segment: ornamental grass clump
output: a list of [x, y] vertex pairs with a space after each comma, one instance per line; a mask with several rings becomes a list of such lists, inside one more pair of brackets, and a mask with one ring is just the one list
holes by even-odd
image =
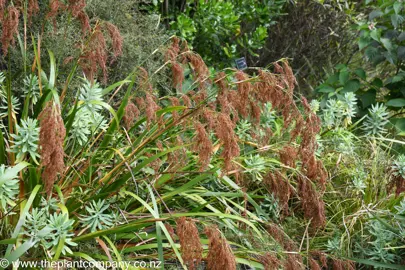
[[[371, 246], [366, 235], [363, 243], [357, 240], [358, 220], [367, 222], [369, 213], [378, 215], [376, 195], [350, 194], [352, 177], [338, 178], [349, 170], [339, 167], [338, 175], [325, 169], [356, 164], [343, 154], [339, 159], [333, 154], [320, 152], [318, 144], [322, 126], [314, 108], [304, 98], [300, 100], [294, 92], [296, 81], [291, 68], [285, 59], [272, 64], [272, 70], [249, 69], [245, 71], [227, 69], [214, 74], [197, 54], [188, 51], [181, 39], [173, 38], [167, 51], [155, 50], [166, 55], [165, 64], [156, 71], [137, 67], [122, 80], [105, 88], [97, 84], [96, 75], [120, 54], [122, 48], [117, 29], [100, 20], [91, 20], [91, 31], [85, 32], [88, 43], [78, 43], [82, 51], [72, 58], [72, 76], [65, 82], [57, 76], [56, 62], [50, 54], [49, 70], [42, 70], [38, 63], [25, 75], [35, 87], [24, 91], [24, 104], [11, 119], [13, 125], [1, 128], [0, 159], [8, 165], [0, 168], [0, 198], [2, 205], [2, 219], [13, 226], [27, 216], [26, 223], [16, 237], [11, 230], [0, 230], [10, 251], [4, 257], [12, 258], [17, 245], [27, 247], [19, 258], [51, 258], [55, 260], [71, 260], [78, 256], [92, 260], [100, 258], [133, 260], [135, 252], [142, 251], [143, 259], [160, 260], [164, 269], [171, 263], [183, 268], [232, 269], [242, 268], [238, 263], [266, 269], [318, 269], [333, 267], [334, 261], [353, 256], [345, 249], [353, 242]], [[14, 159], [16, 153], [6, 151], [19, 134], [24, 142], [26, 135], [11, 129], [27, 119], [39, 120], [40, 131], [37, 142], [40, 165], [36, 167], [32, 157], [26, 154]], [[84, 11], [85, 1], [63, 1], [64, 8], [57, 11], [69, 12], [76, 21]], [[156, 86], [151, 79], [163, 72], [165, 77], [171, 68], [172, 80]], [[1, 91], [5, 114], [17, 108], [3, 101], [12, 99], [10, 91]], [[2, 178], [15, 163], [27, 166], [14, 173], [4, 185]], [[365, 181], [364, 193], [373, 192], [371, 174], [377, 167], [364, 168], [370, 176]], [[328, 249], [328, 241], [334, 233], [338, 235], [334, 250]], [[83, 69], [87, 78], [79, 89], [74, 87], [80, 82]], [[51, 230], [45, 238], [41, 232], [47, 225]], [[161, 97], [162, 91], [168, 89], [174, 94]], [[58, 97], [62, 85], [67, 95]], [[29, 72], [41, 75], [36, 82]], [[17, 202], [24, 202], [26, 211], [19, 208]], [[403, 175], [397, 163], [394, 172]], [[199, 233], [200, 223], [206, 234]], [[341, 201], [341, 194], [349, 196]], [[333, 175], [337, 181], [328, 181]], [[358, 154], [349, 157], [357, 160]], [[82, 70], [75, 70], [83, 64]]]

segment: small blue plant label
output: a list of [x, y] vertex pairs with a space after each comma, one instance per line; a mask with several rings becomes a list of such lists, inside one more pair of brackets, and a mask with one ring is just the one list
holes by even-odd
[[243, 57], [241, 58], [239, 58], [235, 60], [236, 65], [237, 69], [242, 70], [246, 69], [248, 67], [246, 61], [247, 60]]

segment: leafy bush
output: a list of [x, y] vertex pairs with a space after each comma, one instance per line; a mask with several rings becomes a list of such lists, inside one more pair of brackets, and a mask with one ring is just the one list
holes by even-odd
[[[170, 17], [171, 21], [170, 29], [174, 30], [178, 36], [185, 38], [199, 54], [201, 54], [207, 63], [216, 67], [228, 67], [234, 65], [235, 58], [246, 57], [257, 57], [260, 50], [264, 47], [268, 34], [268, 28], [275, 24], [282, 11], [283, 6], [286, 4], [286, 0], [277, 1], [271, 0], [261, 1], [263, 2], [251, 1], [232, 0], [226, 1], [204, 1], [186, 1], [185, 5], [179, 7], [182, 13], [177, 16]], [[176, 8], [170, 13], [177, 14]]]
[[[402, 1], [366, 1], [362, 6], [363, 9], [369, 11], [367, 17], [360, 13], [356, 18], [356, 29], [358, 37], [357, 41], [359, 50], [349, 62], [345, 64], [340, 64], [335, 67], [335, 71], [330, 74], [325, 82], [317, 88], [317, 92], [323, 96], [323, 105], [324, 107], [328, 99], [333, 98], [341, 99], [342, 95], [348, 92], [353, 92], [361, 102], [361, 106], [359, 106], [359, 117], [364, 116], [369, 110], [372, 115], [381, 109], [377, 103], [383, 103], [391, 112], [389, 119], [391, 126], [394, 126], [397, 134], [403, 135], [404, 126], [403, 109], [405, 105], [405, 94], [403, 91], [403, 66], [402, 64], [404, 56], [403, 22], [404, 10]], [[373, 133], [376, 133], [375, 128]]]

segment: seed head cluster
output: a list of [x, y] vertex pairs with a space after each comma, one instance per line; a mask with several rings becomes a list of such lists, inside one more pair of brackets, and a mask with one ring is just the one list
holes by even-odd
[[198, 229], [195, 223], [192, 219], [184, 217], [180, 217], [176, 222], [177, 226], [177, 234], [179, 238], [182, 256], [183, 260], [190, 270], [198, 269], [197, 268], [200, 264], [202, 260], [202, 253], [203, 249], [200, 240]]
[[206, 227], [205, 232], [208, 238], [209, 243], [208, 246], [209, 249], [207, 257], [207, 269], [214, 270], [221, 270], [225, 269], [230, 270], [236, 270], [236, 261], [231, 248], [216, 226], [212, 226], [210, 227]]
[[43, 171], [42, 176], [47, 194], [51, 196], [52, 189], [58, 175], [63, 173], [65, 167], [64, 162], [64, 154], [63, 144], [66, 134], [65, 127], [60, 112], [60, 107], [52, 102], [48, 102], [46, 106], [40, 114], [39, 116], [40, 126], [39, 149], [41, 157], [41, 167], [43, 167]]
[[[90, 23], [89, 15], [85, 12], [86, 0], [50, 0], [48, 5], [44, 11], [46, 20], [52, 22], [55, 32], [58, 28], [57, 21], [58, 16], [67, 13], [79, 22], [81, 26], [83, 34], [80, 47], [81, 53], [77, 61], [88, 79], [92, 80], [98, 75], [98, 71], [101, 70], [103, 77], [103, 81], [107, 82], [107, 64], [109, 60], [114, 61], [123, 53], [123, 39], [118, 28], [115, 25], [108, 22], [98, 20], [93, 28]], [[17, 1], [15, 5], [9, 4], [7, 0], [0, 0], [0, 21], [2, 29], [2, 34], [1, 39], [3, 56], [7, 54], [10, 46], [15, 46], [15, 37], [19, 31], [19, 22], [21, 19], [21, 14], [25, 13], [25, 8], [21, 1]], [[38, 0], [28, 0], [27, 9], [27, 13], [28, 21], [31, 22], [32, 18], [40, 13], [40, 6]], [[109, 57], [109, 48], [107, 45], [107, 39], [111, 41], [112, 57]], [[63, 63], [67, 63], [73, 60], [73, 56], [68, 56]]]

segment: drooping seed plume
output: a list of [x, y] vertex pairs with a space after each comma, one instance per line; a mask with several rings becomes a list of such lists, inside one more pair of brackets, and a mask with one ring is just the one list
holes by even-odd
[[40, 125], [39, 150], [41, 157], [41, 167], [43, 167], [42, 179], [44, 183], [46, 191], [49, 197], [58, 175], [63, 173], [65, 167], [64, 162], [64, 154], [63, 144], [66, 134], [65, 127], [60, 112], [60, 107], [52, 102], [48, 102], [46, 106], [40, 114], [39, 117]]
[[269, 253], [266, 253], [266, 254], [260, 257], [260, 261], [263, 265], [265, 270], [277, 270], [279, 269], [281, 265], [281, 261], [275, 256]]
[[224, 169], [228, 172], [232, 167], [232, 159], [239, 156], [240, 152], [239, 144], [238, 143], [238, 139], [235, 133], [235, 125], [227, 114], [223, 113], [219, 113], [216, 119], [215, 133], [216, 135], [223, 145], [222, 153], [221, 155], [224, 160]]
[[6, 14], [3, 18], [2, 23], [2, 38], [1, 36], [2, 50], [5, 56], [6, 55], [10, 46], [14, 46], [15, 42], [15, 37], [18, 33], [19, 18], [20, 14], [19, 10], [15, 7], [13, 6], [9, 6], [6, 10]]
[[282, 210], [283, 210], [285, 214], [288, 214], [288, 203], [293, 193], [290, 183], [289, 184], [288, 180], [285, 180], [283, 176], [280, 172], [276, 171], [275, 173], [270, 172], [264, 177], [263, 182], [268, 191], [273, 194], [278, 201]]
[[209, 251], [207, 257], [207, 269], [212, 270], [225, 270], [223, 269], [232, 270], [236, 270], [236, 261], [231, 248], [219, 230], [215, 225], [211, 227], [206, 227], [205, 232], [208, 237], [209, 245], [208, 243]]
[[199, 233], [197, 227], [195, 223], [191, 218], [181, 217], [176, 221], [177, 227], [177, 234], [179, 238], [182, 257], [185, 263], [190, 270], [197, 269], [198, 265], [200, 265], [202, 260], [202, 254], [203, 250], [202, 245], [200, 241]]
[[108, 56], [107, 51], [107, 45], [100, 25], [97, 25], [93, 31], [88, 43], [84, 49], [82, 54], [79, 59], [79, 63], [85, 74], [88, 79], [93, 80], [97, 73], [99, 67], [103, 73], [103, 81], [106, 82], [107, 80], [107, 60]]
[[128, 130], [132, 127], [134, 120], [139, 117], [140, 113], [140, 112], [137, 106], [131, 101], [130, 101], [125, 108], [125, 113], [123, 117], [124, 125], [125, 123], [125, 128]]
[[38, 14], [40, 10], [38, 2], [38, 0], [29, 0], [28, 3], [28, 8], [27, 13], [28, 19], [30, 22], [33, 16]]
[[109, 22], [105, 22], [105, 25], [106, 27], [112, 42], [112, 46], [114, 57], [115, 58], [119, 57], [123, 52], [123, 44], [124, 40], [117, 26]]
[[298, 177], [298, 191], [302, 206], [304, 211], [304, 215], [306, 218], [311, 220], [311, 224], [315, 227], [321, 227], [325, 225], [326, 221], [324, 201], [322, 199], [320, 194], [316, 190], [312, 182], [303, 176]]
[[51, 0], [49, 4], [49, 9], [46, 15], [46, 19], [51, 19], [53, 23], [54, 31], [56, 32], [57, 27], [57, 23], [56, 18], [59, 12], [59, 10], [64, 10], [66, 7], [63, 3], [58, 0]]
[[212, 147], [213, 149], [212, 143], [204, 127], [199, 121], [195, 122], [194, 127], [196, 131], [195, 141], [195, 145], [194, 147], [199, 156], [199, 162], [201, 166], [200, 169], [202, 171], [206, 169], [210, 162], [212, 154]]

